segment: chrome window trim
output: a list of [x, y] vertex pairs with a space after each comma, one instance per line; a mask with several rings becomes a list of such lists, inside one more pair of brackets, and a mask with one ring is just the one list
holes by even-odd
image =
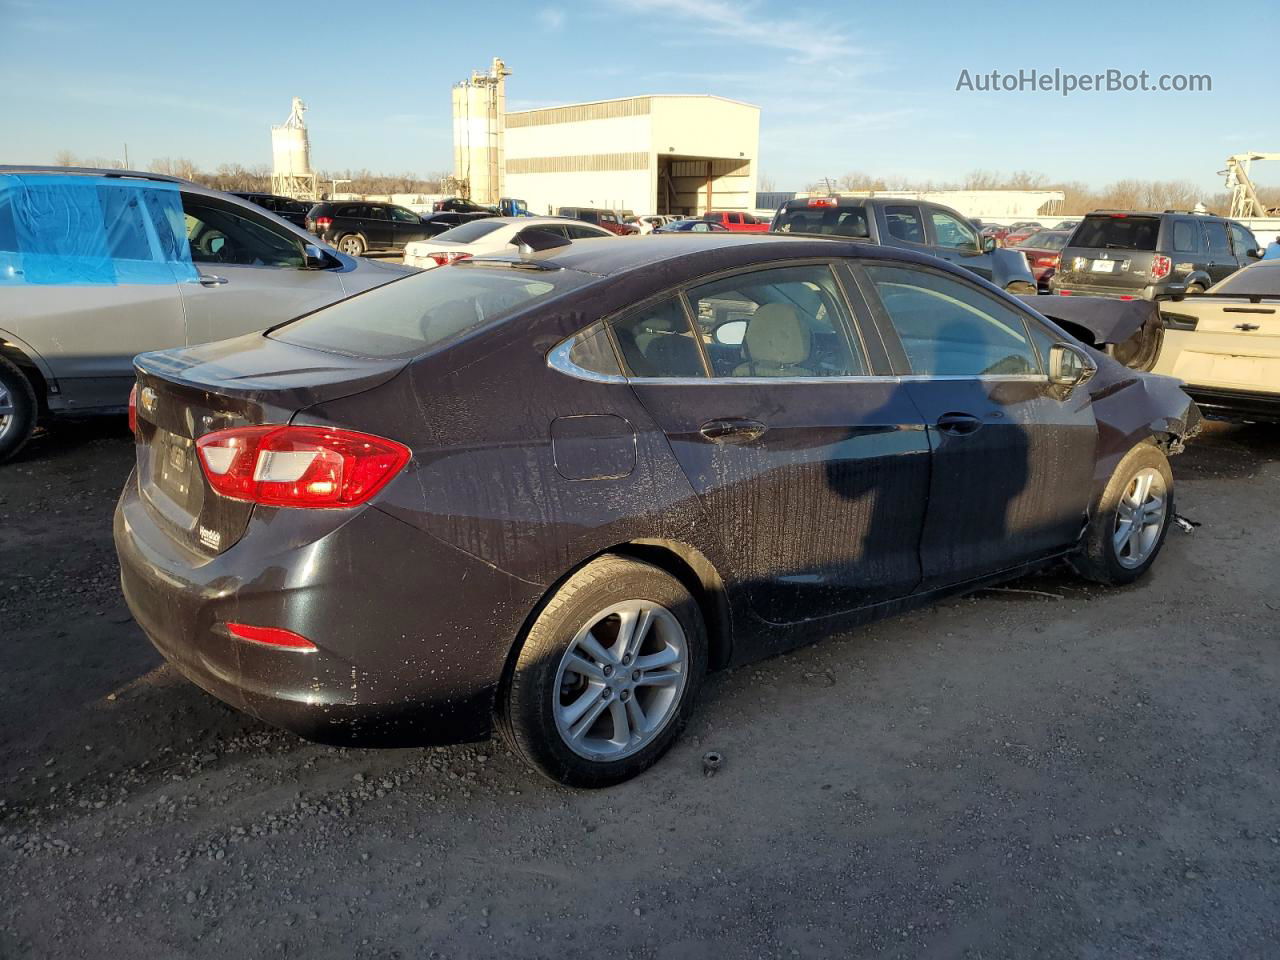
[[894, 376], [888, 375], [809, 377], [728, 377], [716, 378], [634, 377], [626, 378], [625, 382], [641, 385], [669, 386], [700, 385], [751, 385], [760, 386], [773, 384], [786, 385], [804, 384], [811, 385], [827, 383], [899, 383], [939, 381], [1018, 382], [1049, 384], [1049, 378], [1043, 374], [1012, 375], [947, 376], [913, 375]]
[[624, 375], [605, 374], [588, 370], [572, 362], [569, 355], [578, 338], [578, 334], [574, 334], [552, 349], [547, 356], [547, 366], [553, 369], [578, 379], [595, 382], [621, 384], [627, 383], [628, 379]]

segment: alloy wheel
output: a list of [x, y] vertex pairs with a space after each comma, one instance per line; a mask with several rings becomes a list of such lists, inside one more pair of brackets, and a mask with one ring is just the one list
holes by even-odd
[[1113, 545], [1117, 560], [1122, 566], [1132, 569], [1140, 566], [1150, 557], [1158, 542], [1166, 520], [1167, 492], [1164, 478], [1158, 470], [1148, 467], [1137, 472], [1130, 480], [1116, 507]]
[[633, 755], [654, 740], [677, 712], [688, 675], [688, 641], [678, 620], [668, 609], [650, 600], [632, 600], [610, 606], [591, 617], [572, 639], [557, 668], [553, 707], [556, 727], [565, 744], [578, 755], [595, 761], [615, 761]]
[[9, 388], [4, 384], [0, 382], [0, 441], [4, 438], [17, 420], [13, 396]]

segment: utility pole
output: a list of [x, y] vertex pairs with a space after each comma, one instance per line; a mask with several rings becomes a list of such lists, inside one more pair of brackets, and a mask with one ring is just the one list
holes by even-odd
[[129, 170], [128, 146], [126, 141], [124, 144], [124, 168]]

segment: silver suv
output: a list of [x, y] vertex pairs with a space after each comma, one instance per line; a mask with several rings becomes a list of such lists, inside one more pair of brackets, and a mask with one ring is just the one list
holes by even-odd
[[410, 268], [351, 257], [323, 244], [307, 232], [242, 199], [183, 180], [147, 173], [95, 169], [0, 166], [0, 462], [18, 452], [40, 417], [124, 412], [134, 377], [132, 359], [138, 353], [228, 338], [263, 329], [414, 271]]

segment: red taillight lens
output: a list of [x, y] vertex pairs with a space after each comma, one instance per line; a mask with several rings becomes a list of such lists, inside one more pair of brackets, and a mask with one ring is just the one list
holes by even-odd
[[1043, 267], [1058, 266], [1060, 262], [1060, 256], [1056, 255], [1051, 256], [1042, 256], [1036, 258], [1036, 265]]
[[322, 427], [269, 425], [220, 430], [201, 437], [196, 444], [205, 475], [216, 492], [229, 498], [273, 506], [309, 508], [345, 508], [365, 503], [411, 459], [409, 449], [393, 441], [353, 431]]
[[438, 266], [445, 266], [457, 262], [461, 260], [470, 259], [472, 255], [464, 252], [433, 252], [428, 254], [429, 258], [435, 262]]
[[264, 645], [284, 648], [300, 652], [313, 652], [317, 650], [316, 646], [304, 637], [291, 631], [274, 627], [263, 627], [229, 622], [224, 624], [231, 635], [239, 639]]
[[1155, 280], [1161, 279], [1169, 275], [1172, 265], [1170, 257], [1165, 255], [1156, 255], [1152, 257], [1151, 274], [1151, 278]]
[[325, 216], [315, 218], [315, 224], [317, 228], [323, 231], [329, 229], [332, 225], [333, 221], [331, 217]]
[[138, 389], [136, 381], [130, 392], [128, 402], [128, 417], [129, 427], [132, 433], [136, 434], [137, 430], [137, 405]]
[[812, 207], [833, 207], [837, 205], [837, 200], [833, 197], [810, 197], [807, 202], [807, 206]]

